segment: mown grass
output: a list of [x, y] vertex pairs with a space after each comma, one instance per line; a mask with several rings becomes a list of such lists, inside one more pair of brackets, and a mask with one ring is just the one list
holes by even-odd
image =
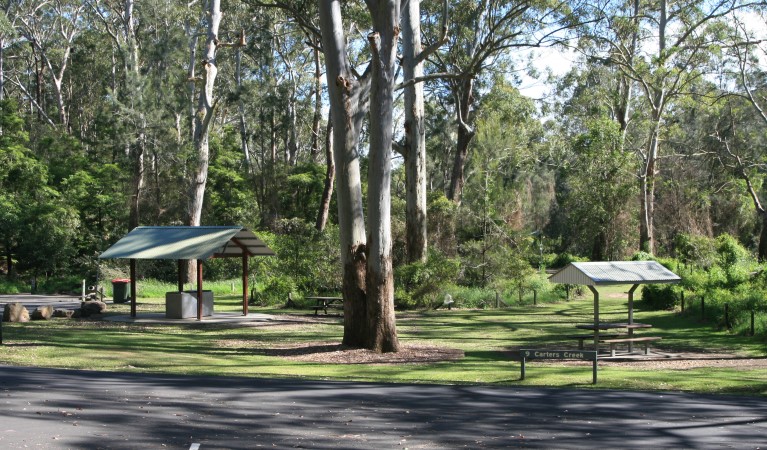
[[[758, 395], [767, 395], [767, 371], [762, 368], [717, 368], [671, 369], [600, 365], [598, 385], [591, 385], [590, 363], [532, 363], [528, 365], [525, 381], [519, 381], [520, 369], [513, 352], [521, 348], [575, 348], [578, 344], [564, 337], [576, 332], [574, 324], [592, 321], [592, 299], [588, 296], [573, 301], [503, 309], [403, 312], [398, 314], [398, 333], [404, 345], [422, 344], [461, 349], [466, 356], [458, 361], [423, 364], [324, 364], [298, 361], [278, 356], [274, 350], [293, 343], [313, 343], [317, 345], [340, 342], [343, 332], [341, 318], [330, 318], [324, 323], [300, 324], [276, 322], [263, 326], [225, 326], [208, 324], [144, 325], [83, 320], [58, 320], [4, 325], [5, 346], [0, 347], [0, 363], [97, 370], [262, 377], [288, 377], [386, 382], [447, 383], [474, 383], [531, 386], [550, 386], [587, 388], [652, 389]], [[640, 302], [635, 320], [652, 324], [651, 334], [664, 337], [655, 347], [667, 351], [702, 351], [733, 354], [742, 357], [764, 358], [766, 351], [764, 338], [734, 335], [696, 317], [672, 312], [642, 311]], [[627, 289], [619, 287], [602, 291], [601, 316], [604, 321], [625, 321], [626, 298], [613, 298]], [[216, 311], [240, 311], [241, 293], [218, 295], [216, 302]], [[163, 311], [162, 299], [140, 299], [138, 312]], [[252, 312], [306, 315], [310, 311], [252, 308]], [[111, 305], [109, 314], [126, 314], [129, 305]]]

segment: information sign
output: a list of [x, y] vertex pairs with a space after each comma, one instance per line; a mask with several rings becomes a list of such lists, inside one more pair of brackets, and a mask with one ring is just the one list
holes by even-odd
[[526, 361], [550, 359], [569, 360], [584, 360], [593, 362], [593, 384], [597, 383], [597, 351], [569, 350], [546, 350], [520, 349], [521, 363], [521, 380], [525, 379], [525, 368]]

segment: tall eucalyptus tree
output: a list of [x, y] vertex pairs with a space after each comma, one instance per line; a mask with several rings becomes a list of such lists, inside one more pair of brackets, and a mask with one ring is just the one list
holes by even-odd
[[[640, 228], [639, 245], [642, 250], [653, 253], [656, 245], [654, 227], [656, 184], [661, 158], [661, 137], [670, 103], [688, 93], [690, 86], [700, 80], [719, 48], [717, 37], [723, 28], [723, 21], [734, 12], [753, 8], [761, 2], [746, 0], [718, 0], [707, 2], [688, 0], [673, 2], [662, 0], [656, 2], [638, 0], [626, 5], [621, 3], [599, 4], [592, 10], [595, 25], [590, 35], [593, 41], [600, 43], [592, 48], [605, 53], [590, 53], [597, 59], [606, 58], [609, 62], [618, 66], [622, 72], [638, 86], [650, 115], [644, 145], [635, 149], [641, 163], [638, 174], [640, 189]], [[631, 46], [620, 36], [631, 36]]]
[[[18, 75], [11, 80], [24, 94], [40, 115], [51, 125], [57, 126], [69, 133], [69, 115], [66, 99], [64, 82], [71, 56], [74, 42], [84, 26], [82, 17], [85, 6], [81, 1], [60, 0], [48, 1], [36, 0], [20, 5], [16, 11], [15, 21], [19, 34], [24, 37], [31, 47], [35, 61], [36, 78], [34, 96], [30, 91], [24, 79]], [[50, 118], [43, 97], [43, 93], [46, 73], [53, 89], [57, 118], [56, 122]]]
[[145, 109], [142, 67], [140, 56], [139, 38], [136, 32], [135, 0], [111, 1], [92, 0], [86, 3], [101, 23], [106, 34], [110, 36], [122, 63], [122, 85], [113, 87], [114, 100], [120, 103], [126, 114], [122, 114], [126, 121], [132, 123], [134, 131], [132, 141], [125, 144], [125, 153], [130, 162], [132, 175], [130, 199], [129, 230], [140, 225], [140, 207], [145, 185], [145, 163], [147, 122]]
[[[393, 97], [397, 41], [399, 30], [400, 4], [398, 0], [367, 0], [373, 30], [368, 36], [371, 58], [368, 68], [360, 78], [356, 77], [349, 61], [340, 0], [319, 0], [320, 22], [328, 83], [335, 158], [338, 171], [337, 188], [343, 269], [344, 315], [344, 344], [368, 348], [381, 352], [398, 351], [399, 347], [394, 316], [390, 200]], [[362, 123], [369, 106], [371, 120], [369, 126], [370, 135], [368, 185], [368, 206], [370, 239], [366, 238], [359, 160], [359, 139]]]
[[477, 83], [495, 71], [509, 70], [513, 50], [553, 45], [562, 39], [563, 32], [573, 27], [579, 20], [574, 13], [578, 11], [578, 2], [565, 2], [545, 0], [530, 0], [519, 2], [511, 2], [491, 0], [471, 1], [458, 0], [452, 4], [452, 21], [456, 28], [448, 34], [448, 44], [430, 59], [440, 74], [433, 76], [443, 78], [445, 90], [451, 99], [457, 125], [455, 150], [447, 197], [460, 204], [465, 178], [464, 171], [468, 157], [471, 143], [476, 133], [475, 126], [476, 114], [480, 107]]
[[446, 0], [443, 7], [441, 36], [426, 48], [422, 48], [420, 0], [408, 0], [402, 10], [402, 61], [404, 84], [404, 108], [405, 120], [404, 127], [405, 135], [401, 150], [405, 160], [406, 180], [406, 236], [407, 258], [409, 262], [425, 261], [427, 254], [427, 185], [426, 162], [426, 133], [424, 117], [424, 93], [423, 84], [424, 70], [423, 66], [425, 59], [439, 49], [447, 40], [447, 15], [448, 9]]
[[762, 30], [755, 30], [741, 18], [736, 16], [732, 18], [730, 32], [725, 44], [728, 49], [728, 68], [732, 83], [727, 94], [728, 102], [727, 114], [722, 114], [723, 119], [717, 128], [716, 137], [719, 144], [716, 156], [722, 166], [742, 180], [742, 185], [752, 204], [760, 223], [760, 230], [757, 251], [759, 261], [767, 261], [767, 207], [758, 187], [764, 182], [767, 171], [767, 156], [763, 149], [763, 142], [764, 131], [767, 127], [767, 84], [765, 80], [767, 69], [764, 63], [767, 52], [763, 47], [765, 35]]

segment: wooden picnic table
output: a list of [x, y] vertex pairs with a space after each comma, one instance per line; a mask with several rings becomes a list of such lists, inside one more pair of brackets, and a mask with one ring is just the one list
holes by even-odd
[[[646, 336], [638, 337], [634, 335], [634, 329], [651, 328], [653, 325], [633, 322], [629, 323], [613, 323], [601, 322], [597, 324], [578, 324], [575, 328], [590, 330], [594, 332], [593, 336], [595, 340], [609, 344], [611, 356], [615, 356], [615, 346], [620, 343], [628, 343], [628, 352], [633, 352], [633, 342], [640, 342], [644, 344], [645, 355], [648, 353], [648, 343], [652, 341], [660, 340], [660, 337]], [[618, 330], [625, 329], [629, 332], [625, 337], [620, 335], [606, 335], [607, 339], [602, 339], [599, 333], [602, 330]], [[577, 336], [580, 340], [579, 348], [583, 347], [583, 336]]]
[[343, 308], [343, 297], [327, 296], [309, 296], [304, 298], [311, 300], [315, 300], [316, 304], [311, 308], [315, 310], [315, 315], [318, 315], [318, 311], [321, 309], [325, 311], [326, 316], [328, 308]]

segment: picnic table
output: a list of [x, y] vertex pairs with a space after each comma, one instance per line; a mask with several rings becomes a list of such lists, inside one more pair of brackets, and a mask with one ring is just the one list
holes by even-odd
[[311, 307], [315, 311], [315, 315], [318, 315], [318, 310], [323, 310], [326, 315], [328, 314], [328, 308], [343, 309], [343, 297], [327, 296], [309, 296], [304, 298], [311, 300], [315, 300], [316, 304]]
[[[597, 324], [580, 324], [575, 327], [579, 329], [592, 330], [595, 334], [587, 336], [572, 336], [580, 340], [579, 348], [583, 348], [583, 340], [592, 337], [603, 343], [609, 344], [611, 356], [615, 356], [615, 345], [624, 343], [628, 344], [628, 351], [633, 352], [633, 343], [639, 342], [644, 344], [645, 355], [649, 353], [648, 346], [649, 342], [661, 340], [661, 337], [649, 336], [636, 336], [633, 330], [653, 327], [649, 324], [632, 322], [630, 323], [611, 323], [601, 322]], [[627, 334], [620, 334], [600, 335], [600, 330], [627, 330]]]

